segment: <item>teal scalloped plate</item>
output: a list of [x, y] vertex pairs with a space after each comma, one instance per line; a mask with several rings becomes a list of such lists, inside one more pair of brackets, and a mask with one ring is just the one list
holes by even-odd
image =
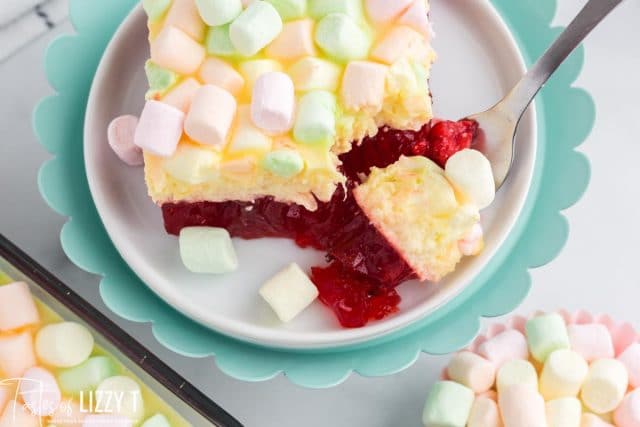
[[[579, 49], [551, 80], [538, 99], [538, 158], [532, 186], [522, 213], [507, 241], [475, 281], [454, 299], [424, 319], [398, 331], [365, 343], [335, 349], [296, 351], [256, 346], [214, 332], [194, 322], [171, 308], [146, 287], [124, 262], [109, 239], [91, 199], [84, 167], [82, 146], [84, 115], [90, 87], [101, 56], [116, 29], [135, 4], [137, 0], [117, 0], [105, 1], [70, 0], [70, 13], [77, 35], [59, 37], [48, 49], [45, 66], [50, 83], [58, 94], [41, 101], [34, 113], [34, 128], [43, 146], [55, 156], [40, 169], [39, 188], [46, 202], [60, 214], [70, 218], [61, 231], [62, 247], [72, 261], [85, 270], [103, 276], [100, 286], [101, 295], [109, 308], [122, 317], [135, 322], [152, 322], [155, 337], [170, 349], [185, 356], [198, 358], [215, 355], [217, 364], [222, 371], [235, 378], [250, 381], [267, 380], [282, 372], [294, 383], [308, 387], [330, 387], [343, 381], [354, 371], [365, 376], [379, 376], [393, 374], [410, 366], [421, 352], [439, 354], [453, 352], [469, 343], [479, 330], [480, 318], [498, 316], [510, 312], [526, 297], [531, 285], [528, 270], [548, 263], [559, 254], [568, 236], [568, 223], [560, 212], [578, 201], [587, 187], [590, 171], [587, 159], [575, 150], [589, 134], [595, 117], [594, 103], [585, 91], [570, 87], [582, 68], [583, 52]], [[510, 27], [527, 61], [538, 57], [561, 31], [549, 26], [556, 9], [555, 0], [491, 0]]]

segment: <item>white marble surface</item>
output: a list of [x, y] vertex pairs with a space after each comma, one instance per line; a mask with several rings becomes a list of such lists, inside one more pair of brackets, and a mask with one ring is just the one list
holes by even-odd
[[[525, 313], [535, 309], [583, 308], [596, 312], [614, 313], [640, 327], [640, 312], [636, 305], [640, 295], [640, 279], [636, 269], [640, 242], [640, 191], [637, 186], [640, 182], [640, 51], [639, 0], [628, 0], [586, 41], [586, 65], [576, 85], [587, 89], [595, 97], [598, 113], [594, 131], [581, 148], [592, 161], [593, 180], [585, 197], [566, 213], [571, 226], [571, 237], [563, 253], [551, 264], [532, 272], [534, 285], [530, 296], [517, 311]], [[232, 380], [217, 370], [213, 359], [195, 361], [177, 356], [159, 345], [153, 338], [147, 325], [138, 325], [115, 319], [164, 359], [248, 426], [275, 427], [314, 426], [365, 426], [369, 427], [418, 426], [425, 395], [446, 359], [424, 355], [407, 371], [390, 377], [371, 379], [354, 376], [341, 386], [327, 390], [306, 390], [292, 385], [283, 377], [264, 383], [252, 384]], [[97, 295], [97, 278], [81, 271], [70, 263], [61, 251], [58, 236], [64, 220], [49, 209], [40, 198], [36, 184], [38, 168], [49, 156], [38, 144], [31, 130], [31, 111], [37, 100], [51, 92], [42, 71], [43, 51], [48, 41], [57, 34], [72, 31], [68, 23], [22, 50], [0, 66], [0, 231], [100, 308], [104, 308]], [[559, 25], [568, 22], [586, 0], [559, 0], [560, 5], [555, 22]]]

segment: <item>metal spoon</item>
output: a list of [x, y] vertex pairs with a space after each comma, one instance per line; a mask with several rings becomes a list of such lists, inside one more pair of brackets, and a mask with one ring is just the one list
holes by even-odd
[[476, 142], [477, 148], [485, 154], [491, 162], [497, 189], [501, 187], [506, 179], [513, 163], [515, 139], [517, 128], [522, 117], [537, 94], [551, 76], [565, 60], [579, 45], [586, 37], [622, 0], [589, 0], [579, 14], [554, 43], [503, 100], [488, 111], [467, 117], [478, 122], [481, 130]]

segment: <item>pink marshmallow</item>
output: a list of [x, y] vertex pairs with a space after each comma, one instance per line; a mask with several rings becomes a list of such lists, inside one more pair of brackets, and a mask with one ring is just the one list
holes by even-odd
[[33, 414], [19, 402], [11, 400], [0, 417], [0, 427], [41, 427], [41, 423], [39, 418]]
[[151, 59], [160, 66], [174, 71], [178, 73], [187, 75], [195, 73], [198, 70], [204, 59], [206, 54], [204, 47], [178, 28], [167, 26], [160, 33], [151, 43]]
[[134, 142], [134, 138], [138, 122], [138, 118], [130, 115], [124, 115], [113, 120], [108, 127], [108, 141], [110, 146], [114, 152], [122, 161], [130, 166], [138, 166], [144, 164], [143, 152]]
[[365, 5], [367, 13], [372, 20], [377, 23], [384, 23], [389, 22], [399, 17], [411, 4], [413, 0], [365, 0]]
[[640, 389], [631, 392], [625, 397], [614, 413], [614, 420], [617, 427], [640, 427]]
[[0, 286], [0, 332], [5, 332], [14, 330], [39, 323], [40, 319], [34, 300], [27, 284], [22, 282], [18, 282], [7, 285]]
[[610, 329], [613, 339], [615, 354], [618, 355], [625, 351], [628, 346], [637, 341], [639, 337], [635, 329], [632, 324], [626, 323], [617, 326]]
[[271, 58], [286, 60], [292, 60], [307, 56], [317, 56], [317, 51], [314, 42], [313, 34], [314, 28], [314, 21], [310, 19], [303, 19], [284, 24], [283, 30], [277, 38], [267, 47], [266, 52], [267, 56]]
[[371, 112], [376, 113], [382, 110], [384, 101], [386, 79], [388, 67], [374, 62], [366, 61], [352, 61], [346, 68], [343, 78], [341, 92], [342, 101], [347, 109], [354, 111], [359, 111], [363, 109], [371, 110]]
[[150, 100], [146, 102], [145, 106], [141, 115], [134, 139], [135, 144], [144, 150], [161, 157], [170, 157], [175, 152], [182, 135], [185, 118], [185, 114], [180, 110], [170, 105], [157, 101]]
[[430, 31], [428, 17], [428, 12], [425, 0], [415, 0], [414, 2], [400, 18], [398, 21], [399, 24], [409, 26], [421, 33], [426, 37], [430, 37]]
[[593, 323], [591, 324], [580, 324], [568, 325], [567, 329], [572, 350], [579, 354], [588, 362], [603, 358], [614, 358], [614, 351], [612, 339], [610, 332], [604, 325]]
[[228, 63], [218, 58], [208, 58], [200, 68], [199, 75], [203, 82], [214, 85], [226, 90], [235, 96], [236, 96], [241, 92], [244, 87], [245, 83], [243, 76]]
[[20, 334], [0, 337], [0, 377], [12, 379], [21, 377], [26, 370], [36, 365], [36, 359], [33, 344], [33, 338], [29, 332], [25, 332]]
[[280, 72], [270, 72], [264, 74], [259, 77], [254, 86], [251, 108], [251, 115], [254, 125], [272, 134], [281, 134], [287, 132], [292, 128], [295, 108], [295, 88], [292, 80], [287, 74]]
[[505, 330], [505, 331], [487, 340], [478, 347], [478, 354], [493, 362], [498, 369], [506, 362], [511, 360], [518, 359], [528, 360], [529, 353], [526, 339], [523, 334], [515, 330]]
[[187, 134], [193, 140], [202, 144], [220, 147], [225, 145], [232, 124], [236, 115], [237, 105], [235, 98], [230, 93], [223, 89], [213, 85], [204, 85], [197, 92], [185, 121], [184, 129]]
[[129, 419], [127, 417], [114, 415], [108, 415], [90, 415], [86, 416], [82, 425], [84, 427], [133, 427], [133, 422]]
[[636, 388], [640, 388], [640, 343], [635, 343], [631, 344], [619, 357], [618, 355], [618, 360], [625, 366], [628, 372], [629, 376], [629, 381], [632, 387]]
[[183, 31], [193, 39], [199, 42], [203, 40], [206, 28], [206, 25], [202, 19], [199, 12], [195, 0], [173, 0], [173, 4], [168, 12], [164, 22], [164, 26], [173, 26]]
[[530, 386], [522, 384], [516, 384], [510, 386], [499, 395], [499, 404], [502, 416], [504, 427], [547, 427], [545, 411], [545, 401], [538, 391]]
[[202, 85], [194, 78], [189, 77], [173, 88], [170, 92], [166, 94], [162, 100], [162, 102], [170, 105], [182, 111], [187, 114], [190, 108], [195, 95]]
[[57, 384], [55, 377], [45, 369], [38, 367], [34, 367], [27, 370], [23, 375], [18, 388], [18, 393], [27, 407], [34, 415], [41, 416], [49, 416], [56, 412], [62, 400], [61, 392]]

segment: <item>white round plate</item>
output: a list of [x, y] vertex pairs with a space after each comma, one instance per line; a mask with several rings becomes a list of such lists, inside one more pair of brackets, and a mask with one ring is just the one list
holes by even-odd
[[[440, 284], [410, 282], [398, 287], [402, 300], [399, 313], [359, 329], [344, 329], [338, 323], [332, 312], [317, 301], [290, 324], [281, 324], [257, 292], [262, 283], [293, 260], [305, 269], [323, 263], [324, 254], [310, 250], [301, 250], [288, 240], [266, 239], [252, 241], [234, 240], [241, 266], [237, 273], [221, 276], [191, 274], [181, 263], [177, 239], [165, 233], [159, 208], [153, 204], [147, 195], [142, 169], [126, 167], [110, 150], [106, 138], [108, 123], [121, 114], [140, 114], [147, 85], [143, 65], [149, 55], [145, 15], [139, 6], [126, 20], [115, 35], [102, 60], [94, 81], [86, 113], [84, 144], [86, 169], [91, 192], [99, 214], [111, 239], [126, 262], [148, 286], [171, 306], [204, 325], [222, 333], [244, 340], [269, 346], [304, 349], [333, 347], [362, 342], [401, 328], [426, 316], [461, 292], [483, 268], [505, 240], [521, 212], [532, 179], [536, 149], [536, 122], [534, 110], [522, 121], [513, 173], [492, 207], [482, 213], [486, 236], [486, 249], [480, 256], [465, 260], [453, 274]], [[434, 67], [431, 79], [436, 115], [442, 118], [456, 119], [490, 107], [508, 91], [526, 70], [517, 45], [507, 27], [488, 0], [433, 0], [431, 16], [437, 36], [434, 42], [439, 58]]]

